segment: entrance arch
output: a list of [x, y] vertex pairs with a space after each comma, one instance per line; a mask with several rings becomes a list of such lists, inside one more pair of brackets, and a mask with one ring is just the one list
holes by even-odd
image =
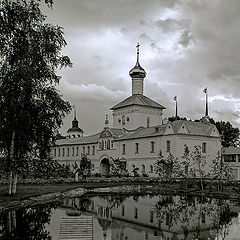
[[103, 158], [100, 163], [100, 174], [103, 175], [109, 175], [110, 169], [110, 164], [108, 159], [107, 158]]

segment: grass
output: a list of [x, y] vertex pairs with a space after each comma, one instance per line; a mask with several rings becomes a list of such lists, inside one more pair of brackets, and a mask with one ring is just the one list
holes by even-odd
[[20, 200], [29, 199], [27, 198], [32, 197], [53, 193], [60, 192], [64, 192], [81, 187], [89, 189], [97, 188], [102, 187], [108, 187], [113, 186], [126, 185], [126, 183], [114, 183], [110, 182], [100, 183], [84, 183], [78, 182], [80, 183], [73, 183], [51, 184], [21, 184], [17, 185], [17, 191], [16, 195], [12, 196], [8, 195], [7, 192], [7, 185], [0, 185], [0, 205], [10, 201]]

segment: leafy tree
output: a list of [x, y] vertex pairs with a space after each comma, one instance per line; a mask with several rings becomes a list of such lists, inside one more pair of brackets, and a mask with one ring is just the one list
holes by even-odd
[[109, 160], [110, 166], [110, 173], [115, 176], [119, 176], [123, 174], [123, 172], [126, 172], [126, 166], [125, 162], [124, 162], [119, 159], [115, 159], [110, 161]]
[[182, 174], [182, 176], [185, 182], [185, 187], [187, 190], [188, 186], [188, 182], [190, 175], [190, 165], [191, 161], [190, 156], [190, 151], [187, 145], [184, 145], [184, 153], [182, 157], [182, 160], [180, 164], [182, 169], [183, 169]]
[[171, 116], [173, 117], [170, 117], [167, 119], [171, 122], [178, 120], [187, 120], [187, 118], [186, 117], [182, 117], [176, 116], [178, 117]]
[[[56, 89], [56, 85], [59, 81], [61, 77], [56, 74], [56, 69], [64, 67], [71, 66], [70, 58], [61, 55], [61, 50], [66, 44], [63, 35], [63, 29], [45, 22], [45, 17], [40, 10], [40, 1], [34, 0], [20, 0], [16, 1], [6, 0], [1, 0], [0, 13], [0, 29], [1, 33], [0, 40], [0, 107], [1, 111], [0, 120], [0, 150], [3, 151], [6, 161], [5, 170], [9, 175], [9, 194], [16, 194], [17, 174], [28, 166], [29, 159], [33, 157], [44, 159], [49, 155], [51, 147], [54, 142], [57, 133], [57, 129], [61, 126], [63, 117], [70, 111], [70, 104], [62, 99], [60, 94]], [[51, 0], [44, 1], [51, 6]]]
[[92, 170], [93, 170], [93, 164], [92, 164], [90, 159], [88, 158], [87, 157], [84, 153], [81, 157], [79, 168], [79, 172], [83, 177], [84, 179], [85, 177], [90, 175]]
[[160, 150], [157, 161], [154, 166], [155, 171], [161, 178], [162, 179], [168, 181], [172, 181], [172, 179], [175, 179], [181, 175], [181, 170], [179, 162], [177, 158], [173, 158], [175, 157], [169, 152], [168, 156], [166, 158], [163, 156], [161, 151]]
[[200, 146], [194, 146], [194, 149], [192, 153], [191, 152], [191, 157], [193, 164], [193, 169], [192, 167], [193, 173], [193, 174], [195, 177], [200, 179], [201, 190], [204, 190], [203, 179], [204, 178], [206, 174], [205, 172], [206, 160], [205, 156], [202, 155], [201, 148]]
[[239, 139], [239, 130], [238, 128], [234, 128], [230, 122], [229, 122], [219, 121], [221, 122], [216, 122], [216, 126], [218, 130], [221, 135], [221, 142], [223, 147], [237, 146]]
[[218, 191], [223, 191], [223, 181], [230, 181], [233, 179], [232, 170], [228, 163], [224, 162], [223, 158], [221, 156], [220, 152], [218, 152], [217, 157], [214, 159], [213, 159], [210, 173], [212, 178], [217, 181], [218, 189]]

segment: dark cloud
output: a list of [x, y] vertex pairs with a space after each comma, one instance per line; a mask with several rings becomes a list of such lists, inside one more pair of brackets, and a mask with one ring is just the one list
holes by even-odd
[[[146, 95], [166, 107], [165, 116], [172, 116], [174, 112], [173, 96], [178, 95], [179, 107], [179, 113], [183, 116], [193, 119], [203, 116], [205, 106], [203, 88], [208, 85], [210, 97], [214, 99], [209, 105], [210, 115], [218, 120], [228, 120], [239, 125], [240, 100], [240, 70], [239, 66], [240, 58], [240, 20], [239, 16], [240, 8], [240, 1], [232, 0], [225, 1], [217, 0], [125, 0], [114, 1], [108, 0], [93, 0], [89, 1], [79, 0], [56, 0], [52, 11], [44, 10], [48, 16], [49, 21], [64, 27], [68, 44], [63, 53], [69, 55], [75, 67], [59, 72], [63, 77], [59, 87], [65, 98], [78, 107], [78, 115], [83, 129], [88, 133], [93, 133], [97, 130], [102, 128], [105, 114], [110, 114], [109, 108], [125, 98], [131, 94], [131, 81], [128, 71], [134, 66], [136, 59], [136, 51], [135, 44], [140, 40], [140, 61], [147, 73], [144, 85]], [[62, 130], [66, 130], [72, 117], [69, 115]]]

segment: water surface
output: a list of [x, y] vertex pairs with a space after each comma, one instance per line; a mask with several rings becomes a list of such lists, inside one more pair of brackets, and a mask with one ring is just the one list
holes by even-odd
[[0, 214], [0, 239], [13, 239], [63, 240], [88, 239], [101, 240], [105, 239], [110, 240], [156, 240], [162, 239], [166, 240], [183, 239], [229, 239], [233, 240], [240, 239], [240, 217], [239, 219], [240, 208], [237, 203], [234, 203], [227, 200], [215, 199], [201, 197], [160, 195], [154, 196], [102, 196], [88, 196], [62, 199], [62, 201], [35, 206], [31, 208], [20, 209]]

